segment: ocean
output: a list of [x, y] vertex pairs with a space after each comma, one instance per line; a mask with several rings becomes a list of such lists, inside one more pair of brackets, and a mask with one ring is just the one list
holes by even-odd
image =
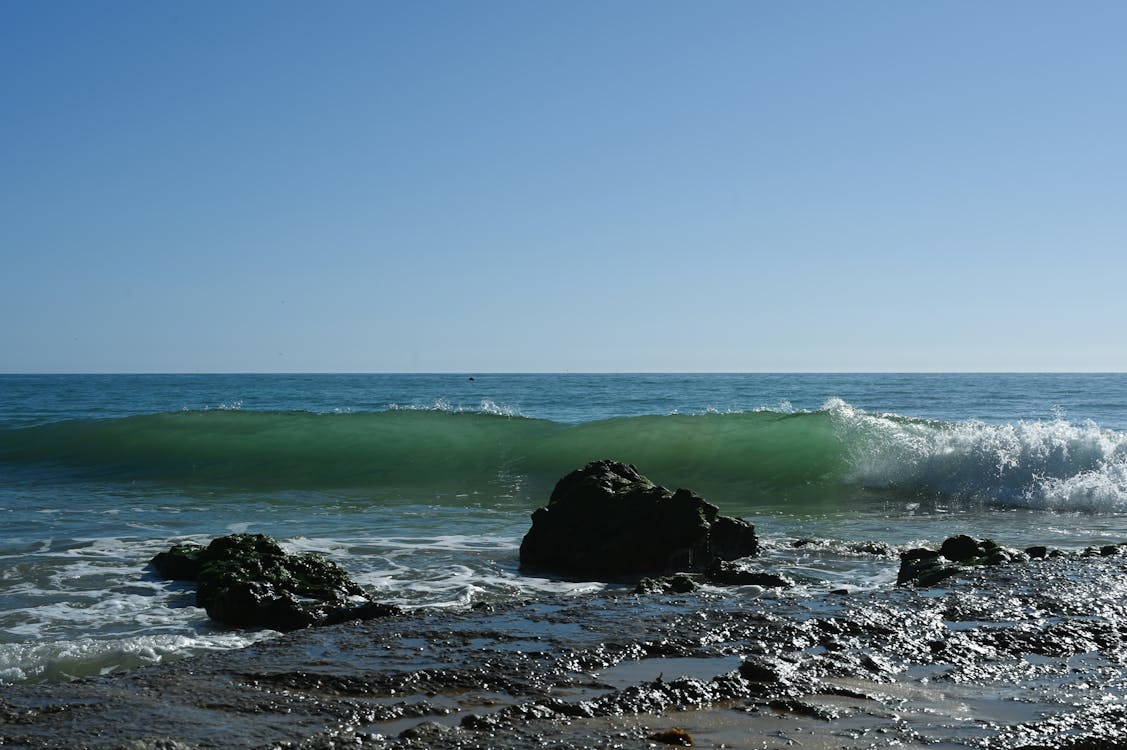
[[800, 597], [890, 586], [896, 581], [895, 557], [866, 555], [854, 541], [877, 542], [907, 549], [961, 532], [1015, 546], [1042, 544], [1065, 549], [1127, 541], [1127, 374], [501, 374], [467, 373], [432, 375], [4, 375], [0, 385], [0, 682], [48, 682], [127, 669], [206, 650], [237, 648], [276, 634], [227, 629], [210, 623], [186, 584], [157, 580], [145, 566], [152, 555], [174, 543], [245, 531], [273, 535], [290, 551], [319, 551], [340, 563], [381, 600], [410, 608], [464, 608], [477, 603], [596, 591], [622, 585], [522, 575], [517, 550], [532, 513], [562, 475], [597, 458], [627, 461], [660, 485], [695, 489], [722, 509], [755, 523], [765, 548], [759, 565], [790, 574], [803, 585], [784, 591], [747, 590], [730, 595]]

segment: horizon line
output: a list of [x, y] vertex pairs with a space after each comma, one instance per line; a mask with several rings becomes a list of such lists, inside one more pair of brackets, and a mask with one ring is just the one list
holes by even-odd
[[329, 376], [333, 375], [352, 376], [372, 375], [389, 376], [423, 376], [446, 375], [456, 376], [521, 375], [1108, 375], [1127, 374], [1127, 370], [1007, 370], [1003, 369], [903, 370], [890, 369], [870, 370], [852, 370], [575, 370], [450, 370], [416, 371], [377, 370], [369, 371], [334, 370], [318, 371], [221, 370], [207, 371], [175, 371], [171, 370], [133, 371], [100, 370], [84, 371], [12, 371], [0, 372], [0, 377], [39, 376], [211, 376], [215, 375], [308, 376]]

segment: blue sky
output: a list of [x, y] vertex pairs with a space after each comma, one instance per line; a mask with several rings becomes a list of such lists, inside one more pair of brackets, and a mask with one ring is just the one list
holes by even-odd
[[0, 320], [0, 372], [380, 371], [764, 371], [1127, 370], [1127, 302], [1127, 95], [1127, 4], [1119, 2], [365, 2], [164, 2], [13, 0], [0, 4]]

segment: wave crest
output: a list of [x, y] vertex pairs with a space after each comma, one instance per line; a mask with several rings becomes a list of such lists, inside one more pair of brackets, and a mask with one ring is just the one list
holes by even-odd
[[866, 413], [836, 399], [825, 406], [840, 433], [851, 469], [847, 480], [871, 488], [893, 488], [903, 492], [978, 500], [1002, 505], [1079, 510], [1109, 510], [1125, 506], [1127, 498], [1127, 434], [1101, 428], [1093, 422], [1071, 423], [1059, 416], [1051, 420], [995, 424], [973, 421], [949, 423], [906, 418], [896, 415]]

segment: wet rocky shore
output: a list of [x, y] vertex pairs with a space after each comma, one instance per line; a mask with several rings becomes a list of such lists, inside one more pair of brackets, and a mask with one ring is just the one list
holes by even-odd
[[901, 585], [878, 591], [798, 595], [758, 587], [704, 588], [681, 594], [620, 593], [482, 605], [466, 610], [413, 610], [376, 619], [301, 630], [236, 651], [214, 652], [146, 668], [59, 684], [8, 686], [0, 696], [0, 745], [6, 748], [445, 748], [738, 747], [742, 748], [825, 747], [1127, 748], [1127, 558], [1117, 549], [966, 567], [931, 586]]

